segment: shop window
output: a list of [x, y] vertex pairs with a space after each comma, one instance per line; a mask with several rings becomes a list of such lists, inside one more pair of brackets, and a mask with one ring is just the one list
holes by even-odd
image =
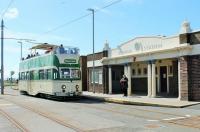
[[157, 76], [158, 70], [157, 72], [158, 68], [156, 66], [155, 69], [155, 73]]
[[135, 69], [132, 69], [132, 75], [133, 75], [137, 74], [135, 73]]
[[144, 68], [143, 71], [144, 75], [147, 75], [147, 68]]
[[169, 66], [169, 74], [172, 75], [173, 73], [173, 67], [171, 66]]
[[141, 75], [141, 70], [142, 69], [138, 68], [138, 75]]
[[[94, 72], [94, 82], [98, 84], [102, 84], [102, 75], [103, 77], [102, 71], [103, 73], [102, 69], [95, 69]], [[91, 69], [90, 76], [91, 83], [93, 83], [93, 73]]]

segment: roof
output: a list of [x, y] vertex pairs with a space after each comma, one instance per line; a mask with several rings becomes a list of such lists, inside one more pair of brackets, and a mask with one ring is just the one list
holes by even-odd
[[59, 46], [51, 44], [45, 43], [41, 43], [37, 45], [32, 47], [32, 48], [29, 49], [34, 49], [47, 50], [52, 49]]

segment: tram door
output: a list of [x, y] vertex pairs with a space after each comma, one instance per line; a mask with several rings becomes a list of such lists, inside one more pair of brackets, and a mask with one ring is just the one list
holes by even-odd
[[167, 92], [167, 67], [165, 66], [161, 66], [160, 69], [160, 78], [161, 88], [161, 92]]

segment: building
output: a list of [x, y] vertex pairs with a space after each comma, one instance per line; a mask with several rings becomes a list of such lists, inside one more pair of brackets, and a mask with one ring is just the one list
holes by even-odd
[[[192, 31], [190, 27], [190, 23], [185, 20], [181, 26], [180, 33], [176, 35], [168, 37], [164, 36], [155, 36], [137, 37], [124, 43], [113, 49], [107, 48], [105, 51], [107, 52], [107, 56], [102, 55], [104, 51], [101, 53], [96, 53], [95, 62], [95, 69], [100, 68], [103, 72], [97, 75], [102, 81], [100, 81], [101, 85], [101, 89], [105, 89], [103, 91], [99, 89], [98, 93], [99, 92], [107, 93], [112, 94], [121, 92], [120, 87], [119, 81], [123, 74], [127, 76], [129, 80], [128, 85], [128, 94], [129, 96], [137, 94], [145, 95], [151, 98], [158, 97], [175, 97], [181, 100], [200, 100], [200, 31]], [[91, 81], [91, 55], [88, 55], [87, 66], [88, 64], [88, 77]], [[98, 89], [98, 86], [94, 88]], [[89, 80], [89, 85], [91, 82]], [[89, 92], [91, 88], [90, 86]], [[95, 75], [96, 78], [96, 72]]]

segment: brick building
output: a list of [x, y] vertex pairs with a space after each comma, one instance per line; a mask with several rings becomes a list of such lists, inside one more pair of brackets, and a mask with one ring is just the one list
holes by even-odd
[[[175, 97], [181, 100], [200, 100], [200, 31], [192, 31], [190, 28], [190, 22], [184, 21], [181, 27], [180, 33], [176, 35], [168, 37], [164, 36], [154, 36], [138, 37], [124, 43], [111, 50], [106, 42], [106, 47], [103, 52], [95, 53], [95, 67], [96, 71], [95, 76], [95, 88], [96, 92], [106, 93], [113, 94], [118, 93], [122, 93], [119, 85], [119, 81], [124, 73], [128, 78], [128, 95], [142, 94], [152, 98], [157, 97]], [[88, 55], [87, 59], [89, 91], [93, 91], [92, 86], [92, 74], [91, 70], [92, 66], [92, 55]]]

